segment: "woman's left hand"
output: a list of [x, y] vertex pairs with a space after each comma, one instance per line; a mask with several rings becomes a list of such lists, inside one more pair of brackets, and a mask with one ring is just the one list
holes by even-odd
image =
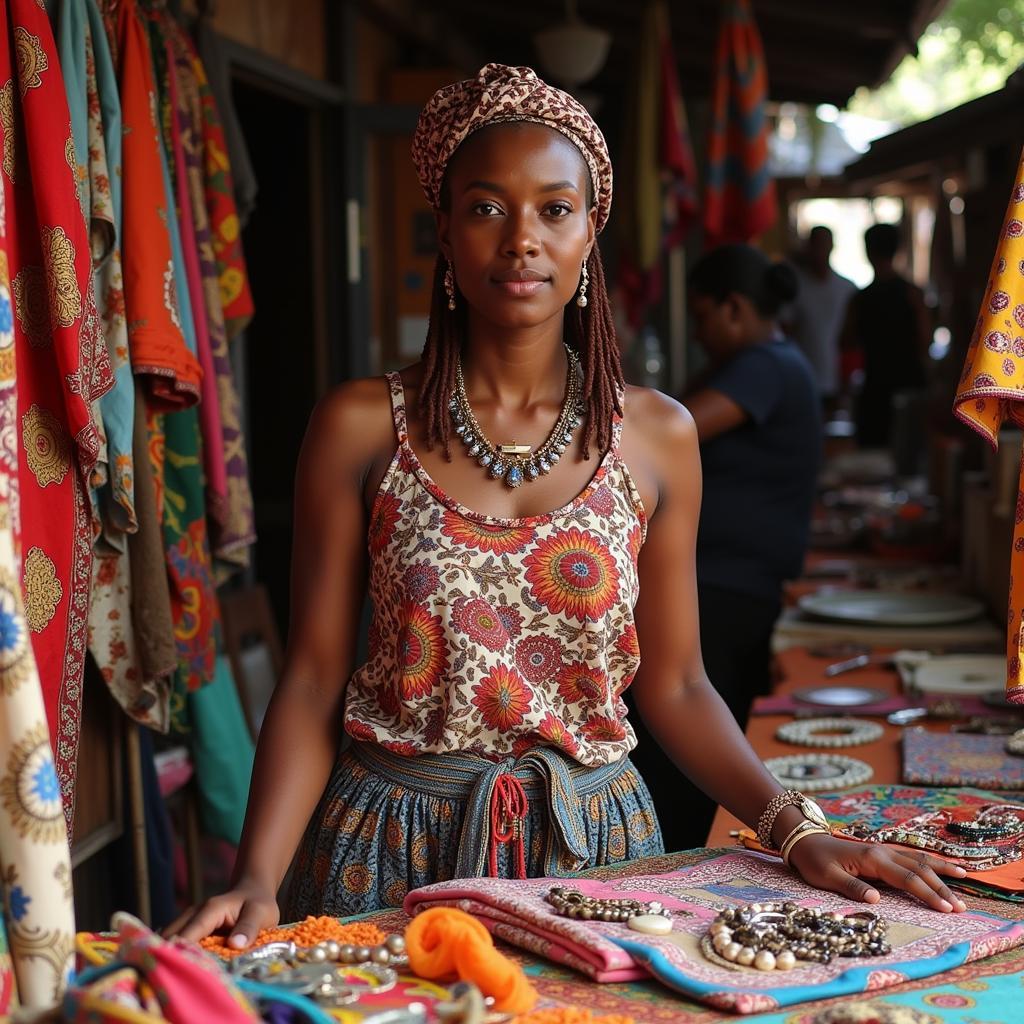
[[880, 900], [880, 891], [864, 879], [871, 879], [912, 894], [932, 909], [942, 912], [957, 912], [967, 910], [963, 901], [948, 888], [939, 875], [962, 877], [966, 874], [963, 868], [929, 855], [882, 844], [866, 844], [824, 835], [811, 835], [796, 844], [790, 856], [790, 866], [809, 884], [861, 902], [874, 903]]

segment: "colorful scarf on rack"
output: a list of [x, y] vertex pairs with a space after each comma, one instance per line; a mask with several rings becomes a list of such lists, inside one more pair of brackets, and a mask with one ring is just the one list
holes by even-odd
[[100, 432], [93, 416], [93, 405], [112, 387], [113, 379], [94, 299], [89, 241], [81, 206], [71, 122], [56, 47], [46, 12], [33, 0], [12, 0], [5, 8], [0, 23], [0, 126], [3, 132], [3, 177], [11, 202], [8, 212], [9, 270], [15, 306], [15, 348], [18, 367], [18, 422], [7, 436], [10, 445], [18, 438], [20, 503], [24, 557], [22, 582], [25, 594], [27, 619], [39, 670], [67, 820], [71, 824], [80, 721], [92, 551], [88, 483], [100, 451]]
[[[1005, 421], [1024, 426], [1024, 303], [1024, 157], [1023, 153], [989, 275], [988, 283], [954, 403], [954, 414], [986, 439], [993, 448], [998, 447], [999, 429]], [[1024, 464], [1023, 460], [1013, 534], [1007, 622], [1007, 689], [1009, 700], [1024, 704]]]
[[777, 218], [776, 192], [768, 168], [768, 128], [764, 108], [768, 95], [766, 65], [761, 41], [749, 0], [729, 0], [724, 9], [716, 50], [703, 219], [706, 247], [749, 241], [771, 226]]

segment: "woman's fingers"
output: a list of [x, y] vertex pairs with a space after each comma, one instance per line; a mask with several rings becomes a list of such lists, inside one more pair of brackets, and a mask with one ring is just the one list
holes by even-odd
[[189, 941], [197, 941], [226, 926], [233, 926], [238, 917], [241, 901], [232, 899], [228, 896], [211, 898], [192, 915], [180, 932], [182, 938]]
[[811, 836], [802, 842], [791, 856], [791, 860], [808, 882], [861, 902], [874, 903], [880, 899], [879, 889], [872, 882], [881, 883], [911, 894], [928, 906], [940, 912], [962, 911], [967, 909], [962, 899], [951, 891], [939, 874], [961, 877], [966, 873], [958, 866], [929, 855], [886, 846], [859, 844], [830, 837]]
[[908, 871], [915, 873], [922, 883], [945, 903], [955, 910], [965, 910], [966, 906], [959, 896], [955, 895], [941, 878], [936, 869], [947, 871], [952, 866], [941, 862], [936, 863], [936, 859], [928, 856], [902, 852], [894, 854], [893, 861], [901, 866], [905, 865]]
[[845, 866], [837, 862], [835, 866], [844, 877], [841, 882], [842, 888], [835, 886], [835, 890], [867, 902], [876, 902], [877, 891], [864, 881], [865, 876], [911, 894], [933, 909], [942, 912], [967, 909], [960, 898], [953, 894], [931, 866], [930, 858], [878, 847], [865, 850], [858, 856], [848, 859]]
[[243, 906], [237, 920], [231, 932], [228, 942], [230, 946], [236, 949], [242, 949], [251, 944], [261, 930], [269, 925], [273, 925], [276, 921], [268, 919], [267, 908], [254, 901], [248, 900]]

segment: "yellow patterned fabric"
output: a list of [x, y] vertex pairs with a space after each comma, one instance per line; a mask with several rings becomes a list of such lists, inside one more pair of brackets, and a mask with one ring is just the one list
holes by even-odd
[[[1024, 157], [1023, 153], [993, 261], [986, 290], [955, 400], [954, 413], [965, 423], [980, 433], [995, 449], [998, 445], [999, 429], [1005, 421], [1024, 427], [1024, 330]], [[1024, 704], [1024, 679], [1022, 675], [1022, 653], [1024, 642], [1024, 466], [1022, 462], [1022, 481], [1016, 508], [1011, 557], [1011, 580], [1007, 618], [1007, 693], [1011, 701]]]

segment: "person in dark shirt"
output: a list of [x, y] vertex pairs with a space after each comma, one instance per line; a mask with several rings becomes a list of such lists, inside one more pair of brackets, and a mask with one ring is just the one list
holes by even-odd
[[[697, 543], [697, 571], [701, 650], [710, 680], [743, 726], [753, 697], [768, 692], [771, 681], [771, 634], [780, 612], [783, 582], [800, 574], [805, 553], [822, 443], [820, 404], [813, 369], [798, 346], [779, 332], [775, 317], [782, 306], [797, 296], [796, 272], [786, 263], [773, 263], [750, 245], [730, 245], [711, 251], [694, 266], [689, 278], [692, 313], [698, 340], [709, 356], [708, 365], [683, 400], [697, 424], [703, 473], [703, 494]], [[633, 756], [652, 792], [669, 850], [703, 844], [714, 808], [696, 789], [686, 794], [687, 816], [670, 812], [681, 800], [679, 777], [654, 742], [638, 730], [639, 745]]]
[[862, 447], [883, 447], [890, 442], [893, 397], [898, 391], [923, 389], [925, 382], [925, 359], [930, 339], [929, 317], [921, 290], [894, 270], [894, 260], [900, 245], [899, 229], [893, 224], [875, 224], [865, 232], [865, 250], [875, 272], [872, 283], [853, 297], [849, 304], [843, 342], [862, 352], [864, 377], [856, 408], [857, 439]]

